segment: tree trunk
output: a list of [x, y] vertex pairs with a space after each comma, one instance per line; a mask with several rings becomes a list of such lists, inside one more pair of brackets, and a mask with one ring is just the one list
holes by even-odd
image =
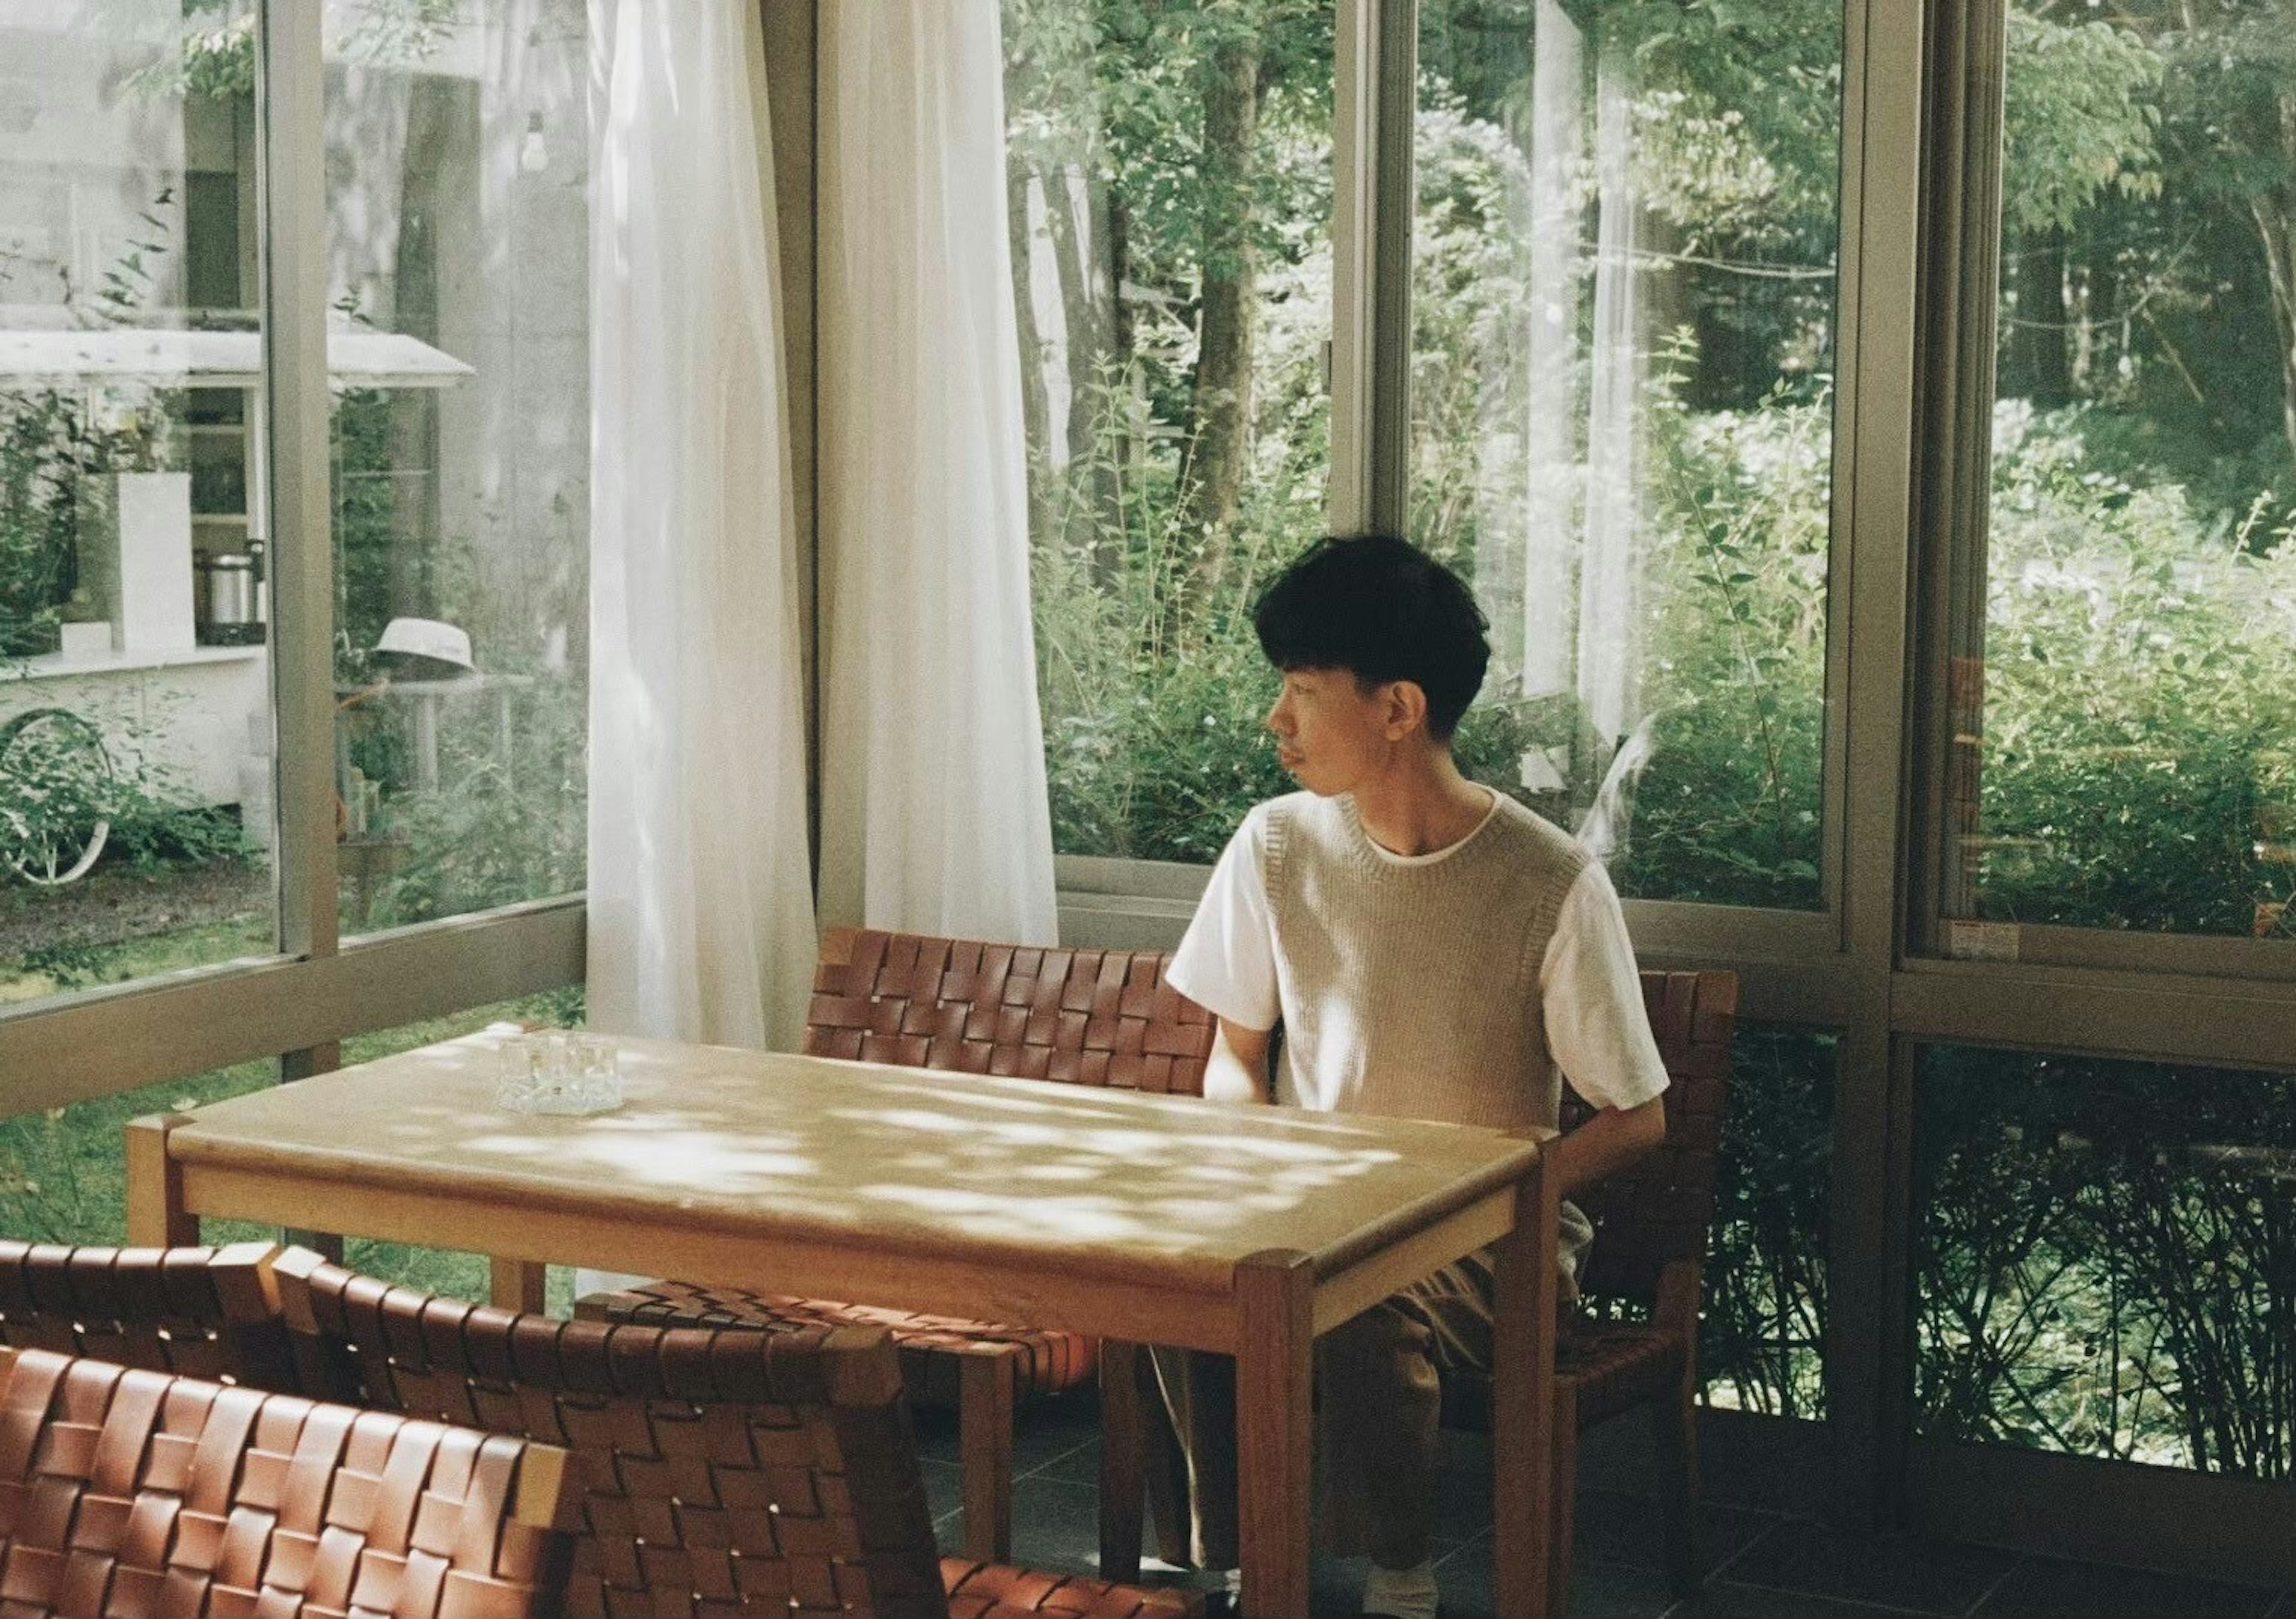
[[1110, 189], [1105, 195], [1107, 282], [1111, 291], [1111, 422], [1109, 490], [1116, 508], [1095, 554], [1095, 573], [1103, 584], [1112, 585], [1122, 560], [1125, 541], [1125, 490], [1143, 488], [1147, 467], [1147, 440], [1134, 429], [1147, 418], [1145, 376], [1136, 357], [1136, 335], [1126, 283], [1128, 268], [1128, 213], [1122, 196]]
[[1008, 237], [1017, 330], [1025, 443], [1028, 448], [1027, 500], [1029, 526], [1032, 544], [1051, 537], [1056, 526], [1050, 488], [1056, 476], [1044, 454], [1050, 440], [1050, 405], [1042, 369], [1046, 362], [1046, 345], [1036, 319], [1034, 282], [1035, 258], [1030, 202], [1038, 182], [1032, 165], [1024, 160], [1008, 168]]
[[1057, 268], [1066, 336], [1069, 390], [1064, 431], [1070, 477], [1065, 515], [1069, 543], [1078, 550], [1096, 552], [1106, 544], [1103, 536], [1120, 519], [1111, 445], [1102, 441], [1111, 417], [1110, 391], [1114, 332], [1115, 289], [1106, 274], [1106, 232], [1100, 225], [1106, 188], [1095, 177], [1097, 154], [1088, 148], [1045, 179], [1045, 203]]
[[[406, 139], [403, 150], [398, 192], [400, 212], [393, 269], [393, 330], [435, 346], [439, 337], [439, 233], [445, 221], [440, 152], [469, 137], [455, 127], [468, 114], [468, 86], [450, 76], [419, 73], [409, 76]], [[434, 575], [440, 519], [438, 395], [432, 388], [400, 388], [390, 394], [391, 536], [389, 570], [390, 610], [393, 616], [435, 617], [439, 609]]]
[[[2251, 207], [2266, 258], [2283, 382], [2283, 427], [2292, 456], [2296, 456], [2296, 184], [2284, 183], [2252, 197]], [[2296, 89], [2284, 87], [2276, 96], [2280, 155], [2286, 172], [2296, 172]], [[2281, 10], [2284, 23], [2296, 28], [2296, 0], [2284, 0]]]
[[2283, 191], [2253, 199], [2251, 205], [2266, 257], [2283, 384], [2283, 429], [2292, 456], [2296, 458], [2296, 199]]
[[2004, 357], [2004, 395], [2029, 399], [2037, 409], [2056, 409], [2071, 402], [2072, 380], [2070, 362], [2065, 240], [2062, 232], [2054, 228], [2031, 235], [2021, 243], [2014, 274], [2016, 323], [2011, 327]]
[[1198, 360], [1193, 389], [1188, 437], [1181, 470], [1186, 525], [1200, 549], [1183, 593], [1183, 607], [1197, 606], [1213, 593], [1226, 567], [1246, 470], [1250, 435], [1256, 274], [1250, 236], [1250, 202], [1257, 125], [1259, 67], [1257, 41], [1242, 39], [1225, 42], [1215, 50], [1203, 88], [1201, 274]]

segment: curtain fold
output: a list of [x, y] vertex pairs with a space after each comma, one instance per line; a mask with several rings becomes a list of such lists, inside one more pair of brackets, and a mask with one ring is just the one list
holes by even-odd
[[799, 543], [793, 512], [760, 22], [754, 4], [673, 8], [632, 0], [590, 0], [594, 201], [590, 269], [593, 424], [588, 1011], [594, 1026], [626, 1034], [792, 1050], [800, 1041], [816, 949], [806, 811]]
[[822, 9], [820, 53], [820, 629], [823, 649], [821, 906], [827, 920], [1029, 943], [1053, 943], [1056, 928], [1051, 843], [1029, 605], [1024, 419], [1008, 232], [1001, 45], [996, 0], [877, 0]]

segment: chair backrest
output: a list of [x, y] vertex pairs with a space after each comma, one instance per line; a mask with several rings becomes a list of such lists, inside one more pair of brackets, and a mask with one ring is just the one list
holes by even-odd
[[1164, 977], [1168, 953], [1027, 947], [868, 930], [832, 929], [824, 932], [804, 1048], [814, 1055], [1161, 1092], [1200, 1094], [1215, 1029], [1211, 1014], [1173, 990]]
[[940, 1617], [948, 1612], [931, 1517], [890, 1337], [881, 1329], [721, 1330], [553, 1321], [393, 1288], [291, 1248], [276, 1264], [283, 1305], [309, 1378], [334, 1383], [371, 1405], [563, 1445], [570, 1453], [578, 1512], [566, 1606], [576, 1614], [853, 1613]]
[[12, 1615], [258, 1614], [522, 1615], [558, 1611], [566, 1544], [554, 1529], [566, 1481], [562, 1451], [432, 1423], [32, 1349], [0, 1348], [0, 1610]]
[[39, 1245], [0, 1240], [0, 1344], [94, 1358], [140, 1368], [287, 1392], [298, 1390], [293, 1358], [269, 1271], [276, 1247], [259, 1242], [219, 1247], [128, 1248]]
[[1714, 1206], [1717, 1162], [1737, 997], [1737, 980], [1734, 972], [1650, 972], [1640, 975], [1644, 1003], [1670, 1083], [1665, 1096], [1667, 1130], [1663, 1144], [1629, 1169], [1575, 1199], [1596, 1225], [1596, 1237], [1580, 1284], [1590, 1296], [1654, 1303], [1660, 1277], [1670, 1263], [1702, 1263]]

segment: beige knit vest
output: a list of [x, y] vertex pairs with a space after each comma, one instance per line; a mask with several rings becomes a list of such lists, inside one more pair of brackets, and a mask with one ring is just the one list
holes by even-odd
[[[1287, 1105], [1514, 1129], [1557, 1123], [1561, 1080], [1546, 1045], [1539, 978], [1562, 903], [1592, 856], [1557, 828], [1502, 795], [1494, 814], [1470, 838], [1431, 863], [1401, 863], [1373, 846], [1349, 796], [1324, 799], [1303, 792], [1271, 802], [1267, 815], [1266, 867], [1284, 1031], [1278, 1098]], [[1564, 1255], [1572, 1262], [1592, 1232], [1576, 1209], [1565, 1208]]]

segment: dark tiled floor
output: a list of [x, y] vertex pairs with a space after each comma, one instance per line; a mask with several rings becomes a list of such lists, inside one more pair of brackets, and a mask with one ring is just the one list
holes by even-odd
[[[1699, 1598], [1677, 1600], [1659, 1572], [1656, 1522], [1648, 1503], [1616, 1489], [1585, 1488], [1578, 1496], [1577, 1549], [1570, 1607], [1572, 1615], [1668, 1619], [1886, 1619], [1887, 1615], [2043, 1619], [2059, 1615], [2143, 1615], [2170, 1619], [2296, 1619], [2296, 1601], [2285, 1591], [2152, 1574], [1906, 1537], [1855, 1537], [1786, 1515], [1710, 1503], [1702, 1515], [1712, 1579]], [[1049, 1401], [1025, 1410], [1015, 1445], [1015, 1560], [1047, 1569], [1092, 1570], [1096, 1557], [1097, 1415], [1089, 1395]], [[1488, 1619], [1492, 1614], [1488, 1442], [1475, 1435], [1446, 1435], [1449, 1451], [1438, 1491], [1436, 1561], [1446, 1619]], [[919, 1419], [928, 1484], [944, 1549], [956, 1550], [962, 1541], [960, 1476], [953, 1421], [929, 1412]], [[1316, 1615], [1356, 1614], [1365, 1566], [1318, 1558], [1313, 1596]], [[1201, 1577], [1168, 1571], [1150, 1578], [1201, 1584]]]

